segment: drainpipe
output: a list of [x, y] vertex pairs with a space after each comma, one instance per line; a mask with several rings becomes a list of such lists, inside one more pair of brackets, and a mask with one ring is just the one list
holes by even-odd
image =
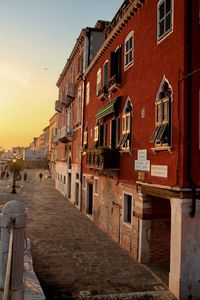
[[[196, 212], [196, 191], [194, 183], [192, 177], [192, 146], [191, 144], [192, 140], [191, 135], [192, 137], [192, 106], [191, 101], [192, 81], [192, 77], [190, 76], [185, 76], [186, 84], [186, 94], [185, 98], [187, 113], [187, 125], [186, 134], [187, 148], [186, 167], [186, 171], [187, 181], [192, 189], [192, 205], [190, 215], [192, 217], [194, 217]], [[185, 53], [186, 69], [186, 74], [191, 74], [192, 72], [192, 45], [191, 41], [192, 37], [192, 4], [191, 2], [186, 0], [185, 2], [186, 14], [186, 19], [185, 17], [186, 23], [186, 49]]]
[[[84, 88], [83, 94], [82, 111], [81, 120], [82, 118], [81, 123], [81, 148], [83, 144], [84, 126], [84, 111], [85, 105], [86, 89], [86, 83], [84, 75], [83, 78], [83, 90]], [[83, 159], [82, 150], [81, 152], [80, 169], [80, 187], [81, 185], [80, 192], [80, 211], [83, 211], [83, 207], [82, 204], [83, 200], [82, 185], [83, 169], [83, 165], [82, 163]]]

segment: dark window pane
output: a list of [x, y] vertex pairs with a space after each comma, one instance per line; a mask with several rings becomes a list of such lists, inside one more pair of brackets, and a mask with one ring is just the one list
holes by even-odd
[[131, 201], [132, 203], [131, 199], [132, 201], [131, 196], [128, 196], [127, 203], [127, 220], [130, 224], [131, 222], [131, 205], [132, 207], [131, 203], [132, 205]]
[[171, 26], [171, 14], [170, 14], [166, 16], [166, 26], [165, 30], [166, 32], [170, 30]]
[[105, 63], [104, 68], [104, 75], [103, 73], [104, 79], [104, 86], [107, 86], [108, 80], [108, 63]]
[[166, 14], [171, 11], [171, 0], [166, 0]]
[[126, 55], [125, 59], [125, 63], [127, 66], [128, 62], [128, 55]]
[[164, 20], [160, 22], [159, 27], [159, 36], [162, 36], [164, 33]]
[[128, 40], [126, 43], [126, 47], [124, 48], [126, 48], [126, 52], [128, 52]]
[[133, 48], [132, 47], [132, 36], [129, 41], [130, 48], [129, 49]]
[[160, 5], [159, 10], [159, 20], [161, 20], [164, 16], [164, 2]]

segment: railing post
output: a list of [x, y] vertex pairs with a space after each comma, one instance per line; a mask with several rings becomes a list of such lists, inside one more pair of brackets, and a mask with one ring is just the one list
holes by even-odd
[[10, 281], [11, 285], [10, 298], [12, 300], [23, 300], [24, 298], [23, 277], [24, 255], [24, 244], [25, 232], [26, 216], [25, 207], [22, 202], [13, 200], [14, 201], [7, 202], [2, 211], [4, 218], [10, 220], [10, 226], [12, 223], [13, 229], [13, 244], [12, 267], [12, 271]]
[[7, 261], [9, 241], [10, 231], [11, 222], [9, 218], [1, 213], [0, 216], [0, 290], [3, 290], [4, 286], [4, 282], [6, 270]]

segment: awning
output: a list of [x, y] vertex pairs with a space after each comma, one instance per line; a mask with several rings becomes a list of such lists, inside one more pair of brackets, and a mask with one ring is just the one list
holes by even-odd
[[108, 103], [108, 104], [103, 107], [99, 109], [96, 115], [96, 118], [97, 120], [103, 117], [116, 112], [117, 104], [119, 101], [120, 97], [115, 98], [113, 101], [112, 101]]

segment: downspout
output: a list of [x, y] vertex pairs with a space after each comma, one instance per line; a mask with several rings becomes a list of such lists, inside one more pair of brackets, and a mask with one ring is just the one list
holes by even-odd
[[[195, 216], [196, 210], [196, 190], [192, 177], [192, 137], [191, 139], [192, 133], [192, 102], [191, 104], [192, 99], [191, 95], [192, 87], [192, 78], [191, 76], [187, 76], [185, 77], [186, 83], [186, 96], [185, 102], [186, 100], [187, 118], [187, 123], [186, 136], [187, 146], [186, 169], [186, 173], [187, 181], [192, 189], [192, 205], [190, 213], [190, 215], [192, 218]], [[186, 12], [186, 50], [185, 54], [186, 68], [186, 74], [191, 74], [192, 70], [192, 40], [191, 42], [192, 36], [192, 2], [185, 0], [186, 6], [185, 4]]]
[[[84, 88], [83, 95], [82, 107], [81, 124], [81, 147], [82, 149], [83, 141], [83, 136], [84, 132], [83, 128], [84, 122], [84, 116], [85, 100], [85, 93], [86, 95], [85, 89], [86, 91], [85, 83], [85, 79], [83, 76], [83, 90]], [[83, 151], [81, 151], [80, 166], [80, 187], [81, 185], [80, 192], [80, 211], [83, 211], [83, 207], [82, 204], [83, 200], [82, 185], [83, 169], [83, 163], [82, 165], [83, 157], [82, 159], [83, 155]]]

